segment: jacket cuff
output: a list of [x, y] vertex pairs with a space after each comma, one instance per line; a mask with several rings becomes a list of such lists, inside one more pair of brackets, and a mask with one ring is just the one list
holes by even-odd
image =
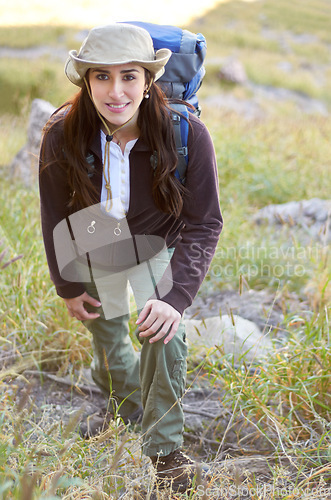
[[58, 286], [56, 286], [56, 289], [57, 293], [61, 298], [68, 299], [77, 297], [81, 295], [85, 292], [85, 288], [83, 284], [81, 283], [67, 283], [69, 284]]
[[[189, 307], [192, 303], [193, 299], [185, 294], [180, 290], [173, 287], [170, 292], [166, 295], [162, 297], [160, 297], [160, 300], [167, 303], [173, 307], [175, 309], [182, 315], [187, 307]], [[155, 298], [157, 297], [152, 297]]]

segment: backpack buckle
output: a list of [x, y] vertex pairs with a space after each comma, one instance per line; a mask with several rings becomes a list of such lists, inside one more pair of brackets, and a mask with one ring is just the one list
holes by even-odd
[[188, 147], [186, 146], [184, 146], [180, 148], [177, 148], [177, 151], [179, 155], [184, 156], [184, 157], [188, 155]]

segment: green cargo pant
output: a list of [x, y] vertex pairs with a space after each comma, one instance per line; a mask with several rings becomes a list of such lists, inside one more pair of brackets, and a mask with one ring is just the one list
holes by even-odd
[[83, 322], [93, 335], [93, 345], [94, 357], [91, 368], [94, 381], [108, 396], [111, 392], [119, 407], [119, 414], [125, 417], [137, 409], [142, 404], [144, 411], [142, 423], [143, 450], [146, 455], [153, 456], [159, 453], [167, 455], [182, 445], [184, 418], [181, 402], [181, 398], [185, 389], [187, 348], [184, 326], [182, 322], [172, 340], [166, 345], [161, 340], [151, 345], [148, 340], [143, 338], [140, 357], [133, 347], [129, 335], [129, 283], [133, 292], [138, 311], [140, 311], [154, 291], [155, 284], [159, 281], [169, 263], [173, 249], [164, 252], [153, 259], [153, 280], [147, 278], [146, 265], [142, 264], [123, 272], [106, 277], [98, 282], [86, 283], [87, 293], [102, 302], [108, 310], [114, 311], [110, 319], [105, 319], [103, 307], [96, 309], [87, 305], [87, 310], [100, 312], [100, 318]]

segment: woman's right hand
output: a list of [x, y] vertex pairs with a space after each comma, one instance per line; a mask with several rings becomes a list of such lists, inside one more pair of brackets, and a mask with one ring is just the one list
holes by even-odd
[[70, 316], [76, 318], [81, 321], [89, 320], [98, 318], [101, 315], [98, 313], [90, 313], [84, 308], [84, 303], [87, 303], [95, 307], [100, 307], [101, 303], [97, 300], [92, 297], [85, 292], [83, 294], [77, 297], [68, 299], [66, 298], [63, 299], [65, 302]]

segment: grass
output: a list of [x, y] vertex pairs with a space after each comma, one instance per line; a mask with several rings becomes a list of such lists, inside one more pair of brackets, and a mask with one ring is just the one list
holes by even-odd
[[[331, 12], [330, 2], [326, 0], [318, 0], [314, 2], [307, 0], [279, 1], [265, 0], [247, 4], [240, 1], [230, 1], [210, 11], [202, 20], [198, 19], [187, 27], [194, 31], [200, 31], [206, 35], [208, 44], [207, 71], [209, 67], [208, 58], [226, 59], [230, 55], [240, 60], [246, 70], [249, 79], [256, 84], [288, 88], [296, 92], [301, 92], [308, 96], [321, 99], [330, 105], [330, 74], [328, 70], [329, 56], [330, 31], [328, 26]], [[292, 64], [293, 70], [285, 72], [279, 68], [279, 62], [287, 62]], [[307, 34], [314, 35], [310, 40], [305, 41], [298, 36]], [[316, 81], [314, 77], [317, 73], [321, 74]], [[314, 71], [308, 69], [313, 63]], [[219, 84], [221, 90], [223, 85]]]
[[0, 46], [21, 49], [42, 45], [50, 45], [57, 46], [60, 42], [66, 44], [70, 49], [72, 44], [78, 45], [78, 41], [74, 41], [73, 31], [71, 27], [50, 25], [44, 26], [36, 25], [38, 26], [1, 26], [0, 33]]
[[[0, 398], [3, 419], [6, 423], [5, 428], [6, 436], [13, 436], [14, 439], [2, 439], [0, 465], [0, 494], [3, 499], [12, 498], [28, 500], [43, 498], [51, 499], [56, 498], [68, 499], [79, 498], [110, 498], [113, 491], [119, 491], [125, 483], [131, 491], [130, 476], [133, 470], [139, 476], [139, 465], [143, 462], [138, 450], [137, 438], [133, 433], [129, 435], [122, 423], [112, 423], [103, 438], [87, 443], [72, 435], [71, 427], [74, 421], [74, 415], [66, 426], [60, 425], [47, 413], [47, 408], [40, 409], [45, 425], [41, 428], [33, 413], [36, 409], [31, 406], [28, 395], [16, 401], [14, 417], [12, 413], [11, 397], [5, 396], [2, 391]], [[118, 468], [120, 473], [113, 474]], [[97, 469], [98, 475], [93, 474]]]
[[263, 27], [276, 31], [280, 34], [290, 32], [297, 34], [304, 34], [308, 33], [317, 37], [322, 43], [330, 41], [331, 37], [329, 26], [329, 18], [331, 9], [329, 0], [292, 0], [290, 3], [285, 0], [280, 0], [276, 3], [271, 0], [253, 2], [249, 4], [241, 1], [235, 0], [223, 4], [208, 12], [203, 19], [197, 18], [196, 22], [191, 23], [191, 27], [195, 26], [201, 31], [205, 31], [209, 34], [219, 32], [218, 44], [222, 45], [222, 33], [224, 29], [228, 29], [233, 25], [238, 32], [245, 32], [242, 36], [248, 40], [251, 34], [256, 35], [260, 30]]
[[[0, 83], [2, 90], [0, 98], [0, 108], [3, 114], [11, 113], [22, 117], [30, 106], [33, 99], [38, 98], [44, 99], [50, 101], [54, 106], [58, 106], [71, 95], [74, 91], [67, 82], [64, 81], [63, 74], [63, 64], [58, 62], [51, 62], [45, 59], [35, 61], [32, 65], [30, 59], [21, 59], [18, 64], [17, 59], [1, 59], [0, 68]], [[21, 77], [24, 73], [24, 78]]]
[[[202, 456], [213, 467], [214, 477], [206, 484], [198, 484], [196, 493], [189, 495], [166, 494], [163, 498], [219, 498], [223, 489], [226, 499], [248, 487], [252, 500], [275, 498], [297, 500], [305, 498], [325, 500], [330, 496], [330, 391], [330, 338], [331, 268], [329, 247], [308, 239], [303, 242], [286, 226], [277, 228], [255, 225], [252, 218], [258, 209], [266, 205], [316, 197], [329, 199], [331, 184], [329, 170], [331, 123], [330, 117], [301, 114], [292, 104], [271, 105], [265, 102], [266, 118], [247, 121], [233, 113], [203, 106], [203, 117], [214, 139], [219, 168], [221, 204], [225, 220], [225, 227], [207, 279], [203, 286], [206, 291], [218, 289], [265, 289], [283, 297], [285, 317], [274, 348], [266, 359], [248, 364], [243, 358], [239, 367], [225, 356], [221, 345], [199, 365], [199, 354], [192, 347], [189, 359], [189, 383], [212, 385], [221, 394], [223, 406], [230, 416], [225, 427], [223, 419], [215, 418], [203, 432], [210, 449], [195, 435], [191, 453]], [[2, 370], [0, 376], [0, 494], [2, 499], [138, 499], [137, 485], [145, 489], [147, 498], [153, 483], [153, 474], [148, 460], [140, 454], [140, 433], [131, 432], [119, 421], [112, 422], [108, 431], [98, 439], [85, 443], [74, 431], [75, 417], [61, 419], [50, 404], [36, 405], [24, 375], [25, 370], [50, 371], [59, 375], [72, 374], [88, 366], [91, 360], [90, 336], [79, 323], [69, 318], [63, 303], [56, 295], [50, 281], [41, 236], [37, 186], [29, 189], [10, 177], [8, 165], [24, 143], [31, 100], [38, 96], [59, 105], [73, 90], [64, 80], [62, 64], [44, 60], [33, 62], [5, 60], [1, 62], [0, 133], [1, 171], [0, 186], [0, 309]], [[233, 54], [243, 61], [250, 80], [258, 84], [279, 86], [330, 102], [331, 73], [328, 57], [330, 2], [323, 0], [263, 1], [253, 3], [231, 2], [223, 4], [189, 27], [207, 35], [209, 56], [223, 58]], [[72, 28], [0, 28], [0, 45], [22, 47], [40, 44], [61, 44], [77, 49]], [[265, 453], [266, 460], [272, 460], [268, 474], [264, 478], [228, 468], [237, 453], [225, 452], [228, 441], [244, 457], [250, 454]], [[217, 80], [218, 63], [212, 62], [200, 95], [223, 91], [243, 99], [252, 97], [248, 88], [221, 85]], [[293, 310], [287, 299], [294, 291], [305, 303], [305, 309]], [[314, 34], [310, 43], [299, 44], [294, 35]], [[294, 70], [286, 74], [278, 64], [286, 60]], [[286, 46], [279, 44], [279, 36], [286, 38]], [[275, 36], [266, 40], [263, 29]], [[238, 442], [229, 441], [234, 432]]]
[[28, 119], [27, 121], [28, 108], [22, 111], [22, 116], [14, 116], [11, 114], [4, 114], [0, 115], [0, 136], [2, 157], [0, 164], [5, 165], [9, 165], [10, 163], [26, 141], [26, 134]]
[[[328, 313], [324, 309], [306, 321], [301, 318], [288, 318], [287, 325], [289, 335], [284, 342], [283, 346], [269, 356], [265, 363], [259, 363], [254, 370], [244, 364], [242, 370], [237, 369], [223, 357], [219, 367], [211, 363], [209, 374], [214, 383], [226, 388], [228, 404], [232, 406], [233, 413], [243, 416], [246, 421], [253, 425], [269, 444], [275, 456], [287, 458], [292, 472], [287, 474], [286, 483], [288, 495], [280, 496], [276, 495], [272, 498], [300, 498], [307, 486], [318, 489], [331, 482], [330, 452], [330, 419], [331, 415], [330, 380], [330, 346]], [[227, 428], [222, 441], [226, 443]], [[292, 496], [290, 492], [297, 489], [297, 494]], [[213, 434], [217, 434], [217, 425]]]
[[[270, 287], [274, 289], [285, 287], [300, 294], [309, 279], [313, 280], [323, 271], [319, 268], [325, 249], [322, 244], [314, 242], [302, 243], [286, 225], [277, 229], [277, 235], [274, 227], [263, 227], [263, 231], [252, 222], [252, 218], [258, 209], [273, 203], [277, 204], [305, 199], [320, 198], [328, 199], [331, 188], [326, 161], [330, 154], [330, 144], [328, 139], [330, 132], [330, 118], [304, 117], [294, 112], [290, 115], [275, 115], [267, 120], [257, 121], [248, 127], [246, 122], [233, 113], [224, 114], [211, 109], [204, 109], [204, 116], [215, 141], [219, 168], [221, 205], [225, 221], [222, 237], [211, 268], [210, 277], [210, 286], [224, 288], [238, 286], [241, 275], [254, 288]], [[327, 258], [324, 272], [330, 273], [330, 262]]]

